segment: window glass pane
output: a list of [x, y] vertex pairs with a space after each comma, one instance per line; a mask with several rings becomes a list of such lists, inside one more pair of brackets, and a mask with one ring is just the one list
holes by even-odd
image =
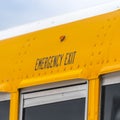
[[114, 85], [110, 85], [104, 86], [102, 88], [102, 101], [101, 106], [102, 104], [101, 111], [101, 120], [120, 120], [120, 84], [112, 84]]
[[84, 120], [85, 112], [85, 98], [80, 98], [82, 99], [77, 99], [65, 101], [59, 102], [48, 104], [36, 106], [25, 108], [24, 109], [24, 115], [23, 120]]
[[0, 120], [9, 120], [9, 111], [10, 101], [8, 100], [6, 101], [0, 101]]

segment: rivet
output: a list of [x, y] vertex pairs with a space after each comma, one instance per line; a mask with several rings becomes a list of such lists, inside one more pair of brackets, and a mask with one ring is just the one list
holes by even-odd
[[102, 47], [103, 43], [102, 41], [100, 45], [101, 45]]
[[27, 42], [31, 41], [29, 40], [31, 39], [27, 39]]
[[101, 55], [101, 51], [100, 52], [99, 50], [98, 55]]
[[91, 56], [94, 56], [94, 53], [92, 53]]
[[110, 19], [107, 19], [107, 21], [110, 21]]
[[111, 25], [109, 25], [108, 28], [111, 28]]
[[109, 45], [112, 45], [112, 42], [110, 42]]
[[26, 78], [28, 78], [28, 75], [26, 75]]
[[102, 29], [106, 28], [104, 27], [103, 25]]
[[109, 63], [109, 60], [107, 60], [106, 63]]
[[114, 59], [114, 62], [118, 61], [116, 60], [118, 59]]
[[98, 39], [100, 36], [101, 35], [97, 35]]
[[108, 34], [104, 33], [104, 37]]
[[32, 46], [30, 45], [32, 44], [28, 44], [28, 47]]
[[90, 63], [91, 67], [93, 63], [91, 61]]
[[22, 53], [18, 53], [19, 57], [21, 54]]
[[27, 51], [25, 51], [24, 54], [27, 54]]
[[84, 68], [85, 67], [88, 65], [84, 64]]
[[22, 48], [25, 48], [25, 46], [22, 46]]
[[104, 62], [104, 60], [102, 60], [101, 64], [105, 63]]
[[70, 67], [70, 70], [72, 70], [72, 67]]
[[118, 18], [114, 17], [113, 19], [116, 20]]
[[95, 47], [98, 45], [94, 44], [94, 48]]
[[64, 35], [62, 36], [60, 36], [60, 42], [63, 42], [65, 40], [66, 36]]
[[81, 66], [79, 65], [76, 67], [79, 68]]
[[98, 60], [97, 64], [101, 63], [99, 62]]

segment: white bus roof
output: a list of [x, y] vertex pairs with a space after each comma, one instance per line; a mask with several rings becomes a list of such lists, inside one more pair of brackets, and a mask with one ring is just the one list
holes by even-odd
[[33, 32], [40, 30], [41, 30], [57, 26], [64, 24], [65, 24], [76, 21], [92, 17], [100, 15], [107, 13], [112, 12], [116, 10], [120, 9], [120, 0], [113, 0], [113, 2], [106, 3], [104, 4], [89, 8], [85, 9], [75, 12], [67, 14], [65, 14], [61, 16], [54, 17], [39, 21], [16, 27], [10, 29], [4, 30], [0, 32], [0, 40], [2, 40], [18, 36]]

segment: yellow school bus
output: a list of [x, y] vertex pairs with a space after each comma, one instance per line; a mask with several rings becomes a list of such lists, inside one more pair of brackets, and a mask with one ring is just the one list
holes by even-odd
[[61, 16], [55, 17], [49, 19], [10, 29], [0, 32], [0, 120], [120, 120], [120, 50], [120, 0], [114, 0], [113, 2], [89, 8], [73, 13]]

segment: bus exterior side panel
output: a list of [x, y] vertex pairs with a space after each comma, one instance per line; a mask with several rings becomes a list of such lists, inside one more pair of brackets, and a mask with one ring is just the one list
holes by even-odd
[[2, 51], [2, 54], [0, 54], [1, 61], [0, 64], [1, 69], [0, 70], [1, 75], [0, 76], [0, 85], [1, 83], [0, 90], [3, 91], [9, 91], [13, 92], [20, 88], [41, 84], [60, 81], [66, 79], [82, 78], [87, 79], [93, 79], [98, 77], [102, 73], [111, 72], [120, 69], [119, 62], [119, 58], [118, 54], [120, 50], [119, 45], [119, 38], [120, 30], [119, 32], [120, 24], [119, 20], [120, 18], [120, 10], [116, 10], [116, 11], [109, 13], [82, 20], [80, 20], [70, 23], [64, 25], [60, 25], [55, 27], [42, 30], [23, 35], [11, 38], [6, 40], [0, 41], [0, 51]]
[[[22, 120], [22, 112], [20, 115], [18, 108], [27, 108], [28, 101], [26, 105], [20, 106], [20, 100], [25, 99], [20, 96], [19, 90], [41, 85], [53, 84], [66, 81], [72, 83], [75, 79], [79, 79], [80, 84], [86, 80], [88, 80], [88, 89], [87, 94], [88, 98], [88, 102], [82, 99], [85, 104], [86, 108], [88, 107], [88, 115], [85, 115], [85, 119], [90, 120], [99, 120], [100, 89], [100, 84], [101, 82], [99, 78], [100, 75], [109, 73], [117, 71], [120, 71], [120, 46], [119, 48], [120, 42], [120, 9], [119, 11], [120, 6], [119, 2], [114, 4], [114, 10], [97, 15], [93, 16], [89, 16], [89, 18], [82, 17], [82, 19], [76, 19], [72, 21], [61, 24], [57, 24], [54, 26], [48, 27], [41, 27], [41, 29], [37, 29], [30, 32], [19, 35], [9, 37], [3, 40], [0, 40], [0, 92], [6, 92], [11, 94], [10, 101], [10, 120]], [[113, 120], [118, 118], [119, 108], [117, 114], [113, 112]], [[62, 97], [61, 99], [66, 101], [67, 99], [62, 96], [65, 95], [60, 93], [57, 97]], [[116, 107], [114, 102], [119, 100], [114, 99], [113, 105], [113, 109]], [[32, 101], [35, 106], [34, 100], [39, 101], [43, 99], [38, 99], [37, 98]], [[81, 94], [81, 91], [75, 93], [75, 95]], [[99, 9], [95, 8], [91, 10], [92, 12]], [[25, 112], [29, 114], [29, 110], [25, 109]], [[68, 97], [71, 97], [72, 92], [66, 95], [71, 95]], [[79, 103], [80, 101], [75, 100], [75, 103]], [[9, 108], [8, 103], [4, 104]], [[28, 117], [25, 117], [24, 120], [28, 120]], [[71, 104], [74, 100], [68, 102]], [[66, 105], [66, 102], [63, 102], [63, 105]], [[88, 9], [85, 13], [89, 13]], [[34, 27], [34, 23], [30, 28]], [[47, 21], [45, 21], [46, 25], [47, 26]], [[103, 9], [109, 9], [107, 7]], [[24, 26], [20, 28], [24, 29]], [[26, 101], [22, 101], [21, 104], [24, 102]], [[10, 34], [12, 35], [12, 30]], [[2, 32], [5, 34], [7, 32]], [[113, 85], [109, 87], [114, 87]], [[72, 96], [73, 98], [77, 96]], [[4, 38], [4, 36], [0, 38]], [[109, 5], [112, 6], [112, 4]]]

